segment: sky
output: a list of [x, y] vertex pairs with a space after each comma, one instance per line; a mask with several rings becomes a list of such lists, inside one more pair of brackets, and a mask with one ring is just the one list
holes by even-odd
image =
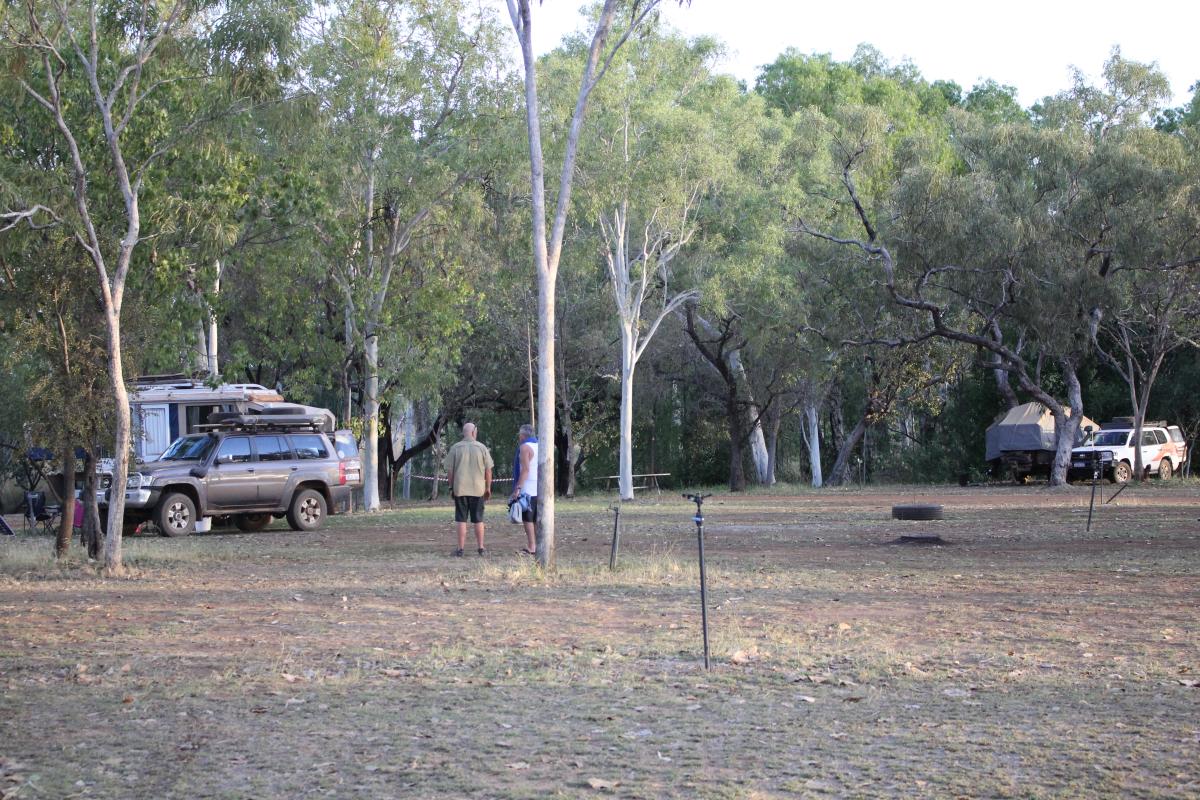
[[[1070, 87], [1072, 66], [1098, 84], [1103, 64], [1117, 44], [1126, 59], [1157, 63], [1170, 80], [1176, 106], [1192, 97], [1188, 87], [1200, 80], [1200, 50], [1195, 41], [1200, 28], [1200, 3], [1195, 0], [1137, 3], [1102, 0], [1009, 0], [1005, 3], [863, 0], [836, 2], [805, 2], [801, 0], [694, 0], [682, 9], [675, 0], [663, 0], [664, 17], [687, 36], [714, 35], [731, 50], [722, 68], [751, 85], [759, 68], [790, 46], [804, 53], [830, 53], [836, 61], [849, 61], [859, 43], [871, 43], [893, 64], [910, 59], [927, 80], [954, 80], [966, 91], [988, 77], [1014, 88], [1023, 107]], [[580, 0], [544, 0], [533, 8], [534, 43], [539, 55], [553, 48], [564, 35], [580, 27]], [[501, 20], [509, 22], [503, 0], [493, 0], [501, 10]]]

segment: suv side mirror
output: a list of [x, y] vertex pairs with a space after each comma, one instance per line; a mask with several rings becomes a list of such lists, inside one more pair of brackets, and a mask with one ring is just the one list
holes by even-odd
[[233, 454], [224, 454], [219, 456], [218, 456], [214, 463], [218, 465], [226, 463], [233, 463]]
[[190, 469], [189, 471], [189, 475], [196, 478], [202, 479], [206, 477], [208, 473], [208, 467], [198, 466]]

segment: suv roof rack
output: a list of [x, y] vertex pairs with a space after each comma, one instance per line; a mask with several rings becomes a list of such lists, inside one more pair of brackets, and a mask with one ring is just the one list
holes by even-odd
[[218, 412], [209, 415], [209, 423], [196, 426], [198, 430], [214, 431], [219, 430], [231, 430], [296, 429], [300, 428], [321, 431], [325, 425], [325, 418], [324, 414], [306, 413], [287, 414], [281, 413], [261, 414], [245, 414], [237, 412]]

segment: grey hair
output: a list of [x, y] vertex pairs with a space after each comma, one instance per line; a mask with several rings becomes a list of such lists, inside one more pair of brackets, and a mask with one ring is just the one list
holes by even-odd
[[531, 424], [524, 424], [519, 427], [518, 436], [523, 440], [535, 436], [535, 430]]

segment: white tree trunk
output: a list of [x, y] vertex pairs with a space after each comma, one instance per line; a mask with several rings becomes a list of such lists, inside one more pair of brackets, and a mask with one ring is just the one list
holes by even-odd
[[122, 569], [122, 531], [131, 438], [131, 409], [123, 375], [123, 367], [121, 355], [120, 322], [119, 316], [110, 308], [105, 311], [108, 340], [108, 359], [116, 416], [114, 436], [114, 460], [103, 559], [105, 570], [118, 574]]
[[619, 446], [619, 494], [621, 500], [632, 500], [634, 496], [632, 473], [632, 429], [633, 407], [633, 382], [636, 363], [634, 359], [634, 332], [629, 324], [622, 324], [622, 359], [620, 385], [620, 423]]
[[1082, 395], [1075, 365], [1069, 358], [1061, 358], [1060, 364], [1067, 391], [1067, 404], [1054, 403], [1051, 408], [1055, 421], [1055, 449], [1056, 453], [1049, 481], [1049, 486], [1059, 486], [1066, 485], [1071, 459], [1071, 451], [1077, 439], [1082, 419]]
[[372, 332], [365, 339], [365, 359], [366, 373], [364, 392], [364, 440], [362, 450], [363, 488], [364, 509], [369, 512], [380, 510], [380, 501], [378, 487], [378, 441], [379, 419], [378, 376], [378, 336]]
[[[415, 436], [414, 411], [414, 405], [411, 399], [406, 399], [404, 405], [403, 445], [402, 450], [412, 446]], [[402, 475], [402, 496], [404, 500], [411, 500], [412, 458], [404, 463]]]
[[[215, 379], [219, 374], [218, 343], [218, 319], [214, 308], [210, 302], [208, 309], [208, 329], [206, 353], [207, 361], [207, 371], [210, 377]], [[216, 263], [216, 275], [213, 286], [213, 300], [219, 296], [221, 284], [222, 265], [219, 259]]]
[[207, 372], [209, 363], [208, 348], [208, 335], [206, 322], [202, 321], [197, 324], [196, 335], [196, 353], [193, 366], [196, 373], [203, 373]]
[[538, 465], [537, 482], [538, 487], [537, 536], [536, 548], [538, 561], [544, 567], [550, 567], [554, 561], [555, 538], [554, 514], [555, 510], [555, 423], [556, 403], [555, 380], [555, 343], [554, 330], [557, 269], [538, 269], [538, 383], [537, 406]]
[[[532, 252], [538, 287], [538, 425], [538, 527], [537, 560], [544, 569], [553, 565], [555, 544], [554, 486], [555, 378], [555, 301], [556, 281], [584, 115], [591, 92], [608, 63], [597, 72], [601, 54], [605, 50], [618, 5], [617, 0], [605, 0], [595, 28], [565, 143], [565, 150], [553, 223], [548, 238], [544, 175], [545, 167], [540, 132], [540, 116], [532, 28], [531, 0], [506, 0], [522, 54], [527, 131], [531, 170]], [[615, 52], [635, 28], [657, 7], [659, 0], [648, 0], [636, 8], [638, 16], [630, 22], [629, 29], [610, 51]]]
[[749, 436], [752, 460], [755, 467], [756, 481], [761, 485], [773, 485], [775, 481], [770, 469], [770, 460], [761, 421], [760, 409], [753, 400], [747, 376], [738, 350], [732, 350], [728, 356], [728, 362], [731, 370], [740, 382], [744, 385], [748, 402], [749, 420], [752, 426]]
[[812, 486], [819, 489], [823, 484], [819, 435], [820, 431], [819, 416], [819, 403], [807, 401], [804, 408], [805, 415]]

